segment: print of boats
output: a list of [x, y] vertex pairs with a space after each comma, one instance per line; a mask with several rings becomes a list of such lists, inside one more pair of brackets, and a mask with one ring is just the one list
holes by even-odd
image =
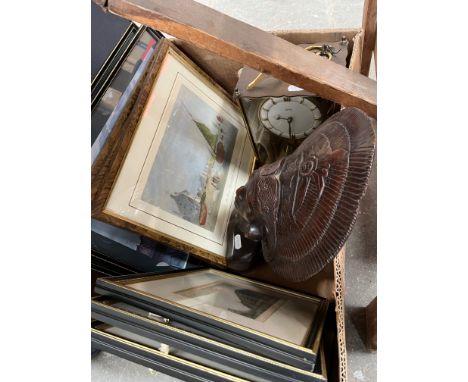
[[187, 113], [205, 140], [211, 155], [203, 171], [200, 175], [200, 186], [196, 195], [191, 195], [187, 190], [172, 193], [171, 197], [175, 202], [183, 218], [195, 224], [203, 226], [206, 224], [210, 210], [208, 206], [212, 205], [218, 198], [222, 181], [223, 164], [225, 160], [225, 153], [223, 140], [224, 136], [223, 131], [221, 126], [223, 122], [222, 116], [218, 116], [214, 125], [218, 131], [216, 135], [205, 124], [196, 120], [189, 111], [185, 104], [182, 104]]
[[194, 224], [199, 224], [201, 208], [201, 198], [190, 194], [186, 189], [181, 192], [175, 192], [170, 195], [177, 205], [182, 218]]
[[224, 136], [222, 126], [223, 118], [218, 115], [214, 127], [218, 130], [217, 134], [212, 133], [210, 129], [202, 122], [196, 120], [190, 112], [184, 103], [181, 103], [190, 117], [204, 138], [212, 155], [216, 160], [220, 164], [224, 163], [225, 157], [225, 152], [223, 140]]
[[217, 182], [212, 178], [208, 178], [206, 173], [200, 177], [204, 180], [203, 185], [198, 191], [197, 195], [192, 195], [186, 190], [179, 192], [175, 192], [170, 195], [175, 202], [182, 217], [184, 219], [194, 224], [197, 224], [202, 226], [206, 224], [208, 213], [208, 209], [206, 201], [206, 191], [207, 180], [209, 179], [210, 183]]

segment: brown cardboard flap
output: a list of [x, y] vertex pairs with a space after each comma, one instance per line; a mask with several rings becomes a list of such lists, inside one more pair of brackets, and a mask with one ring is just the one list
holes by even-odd
[[215, 54], [205, 49], [197, 47], [190, 43], [182, 40], [177, 39], [173, 41], [179, 48], [207, 73], [230, 94], [232, 95], [237, 81], [237, 74], [243, 65]]
[[110, 12], [165, 32], [182, 40], [190, 42], [194, 45], [253, 68], [286, 82], [308, 90], [324, 98], [346, 106], [355, 106], [366, 112], [372, 117], [376, 117], [377, 102], [376, 97], [376, 82], [360, 74], [349, 70], [337, 64], [311, 56], [307, 52], [283, 39], [219, 12], [211, 8], [191, 0], [173, 0], [169, 2], [164, 0], [108, 0], [107, 7]]
[[[267, 264], [263, 264], [252, 270], [241, 274], [249, 278], [294, 290], [324, 297], [335, 303], [335, 308], [336, 330], [336, 338], [329, 341], [335, 341], [336, 361], [331, 360], [332, 373], [329, 377], [330, 381], [347, 382], [347, 360], [345, 330], [344, 296], [345, 284], [345, 249], [343, 248], [333, 262], [329, 263], [323, 270], [309, 280], [299, 283], [292, 283], [278, 278]], [[229, 59], [223, 57], [184, 41], [177, 40], [173, 42], [190, 57], [216, 81], [224, 87], [227, 92], [233, 93], [237, 80], [237, 74], [242, 65]], [[339, 30], [309, 31], [283, 31], [275, 33], [292, 42], [299, 44], [312, 44], [322, 41], [340, 41], [342, 36], [346, 36], [350, 42], [352, 51], [350, 63], [350, 69], [359, 70], [362, 45], [362, 35], [359, 29], [341, 29]]]
[[345, 248], [343, 248], [334, 260], [335, 299], [335, 313], [337, 333], [338, 360], [339, 382], [347, 382], [347, 352], [346, 347], [345, 324], [345, 304], [344, 300], [345, 286]]
[[309, 30], [296, 30], [292, 31], [288, 30], [280, 30], [272, 31], [271, 33], [294, 44], [298, 45], [302, 44], [315, 43], [319, 41], [340, 41], [343, 36], [347, 38], [351, 42], [357, 33], [358, 34], [361, 30], [360, 28], [356, 28], [352, 29], [347, 28], [345, 29], [333, 29]]
[[274, 273], [269, 265], [265, 263], [249, 271], [242, 274], [244, 276], [259, 281], [283, 287], [288, 289], [315, 295], [326, 298], [331, 301], [335, 300], [335, 292], [334, 265], [332, 261], [322, 271], [305, 281], [296, 283], [281, 279]]

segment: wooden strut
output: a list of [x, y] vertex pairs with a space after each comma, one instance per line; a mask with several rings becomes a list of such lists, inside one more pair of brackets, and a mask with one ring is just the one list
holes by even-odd
[[376, 45], [377, 23], [377, 0], [365, 0], [364, 6], [362, 26], [364, 33], [362, 55], [361, 74], [368, 76], [369, 74], [371, 60], [373, 51], [374, 51], [374, 59], [376, 63]]
[[278, 37], [191, 0], [95, 0], [96, 3], [112, 13], [162, 31], [219, 55], [250, 67], [289, 83], [315, 93], [324, 98], [338, 103], [344, 106], [353, 106], [361, 109], [373, 118], [377, 118], [376, 82], [333, 62], [328, 61]]

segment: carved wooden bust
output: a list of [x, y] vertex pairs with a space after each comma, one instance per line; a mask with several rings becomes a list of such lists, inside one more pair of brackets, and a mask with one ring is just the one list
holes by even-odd
[[336, 256], [348, 237], [355, 222], [360, 201], [365, 192], [373, 160], [376, 141], [372, 120], [363, 112], [355, 108], [348, 108], [331, 117], [314, 131], [292, 154], [273, 163], [261, 167], [252, 174], [247, 184], [237, 190], [235, 206], [243, 222], [243, 231], [246, 238], [261, 241], [264, 259], [269, 262], [275, 272], [286, 279], [298, 282], [309, 278], [318, 272]]

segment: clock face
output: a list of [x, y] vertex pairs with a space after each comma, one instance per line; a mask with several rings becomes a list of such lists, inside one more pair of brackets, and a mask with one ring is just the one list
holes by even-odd
[[259, 117], [262, 125], [271, 132], [281, 137], [299, 139], [304, 138], [310, 134], [314, 128], [321, 124], [322, 117], [321, 113], [317, 106], [308, 99], [300, 96], [294, 97], [285, 97], [271, 97], [265, 100], [261, 105], [259, 111]]

